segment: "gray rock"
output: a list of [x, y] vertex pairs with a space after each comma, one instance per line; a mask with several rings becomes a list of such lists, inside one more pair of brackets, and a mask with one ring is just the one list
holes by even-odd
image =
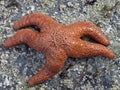
[[[118, 0], [97, 0], [92, 4], [88, 3], [89, 0], [0, 0], [0, 90], [25, 90], [29, 89], [30, 90], [63, 90], [119, 90], [120, 86], [120, 71], [119, 73], [120, 67], [120, 7], [120, 1]], [[100, 27], [105, 34], [109, 37], [111, 43], [109, 47], [116, 55], [116, 57], [114, 61], [110, 61], [106, 58], [100, 56], [88, 58], [80, 59], [69, 58], [66, 63], [62, 70], [54, 77], [53, 78], [34, 87], [30, 88], [27, 86], [27, 82], [30, 77], [35, 74], [38, 70], [44, 66], [45, 62], [45, 55], [38, 52], [25, 45], [20, 45], [9, 49], [5, 49], [2, 45], [7, 39], [15, 33], [17, 32], [13, 30], [12, 24], [13, 25], [15, 21], [28, 14], [33, 13], [37, 13], [45, 13], [53, 17], [59, 22], [64, 24], [68, 24], [80, 21], [91, 21], [93, 22]]]

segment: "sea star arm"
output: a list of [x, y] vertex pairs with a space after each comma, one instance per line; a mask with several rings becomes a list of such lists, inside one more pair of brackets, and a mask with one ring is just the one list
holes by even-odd
[[37, 84], [41, 83], [47, 80], [55, 75], [60, 71], [64, 64], [67, 58], [66, 54], [63, 50], [59, 49], [56, 49], [52, 48], [48, 53], [47, 51], [46, 58], [46, 63], [44, 67], [35, 75], [31, 78], [30, 77], [29, 83], [28, 81], [29, 86], [33, 86]]
[[[12, 47], [17, 45], [22, 44], [24, 43], [29, 45], [34, 48], [36, 47], [37, 42], [35, 41], [39, 33], [37, 33], [37, 32], [30, 29], [25, 29], [18, 31], [18, 32], [6, 41], [3, 45], [3, 46], [7, 48]], [[34, 43], [34, 44], [33, 45], [33, 43]]]
[[15, 30], [21, 29], [21, 28], [29, 26], [33, 26], [33, 25], [38, 27], [41, 31], [41, 32], [45, 31], [45, 33], [48, 29], [49, 31], [51, 27], [52, 28], [56, 26], [60, 26], [59, 25], [54, 19], [47, 15], [43, 14], [39, 14], [35, 13], [37, 14], [30, 14], [26, 16], [25, 16], [17, 21], [13, 26]]
[[103, 45], [89, 42], [81, 40], [77, 40], [77, 41], [74, 46], [74, 48], [73, 46], [71, 51], [68, 51], [73, 53], [70, 53], [71, 56], [76, 57], [82, 57], [95, 56], [99, 55], [112, 59], [116, 56], [110, 51], [110, 50]]
[[72, 24], [68, 27], [72, 27], [70, 28], [72, 32], [73, 32], [80, 37], [87, 36], [88, 36], [94, 39], [98, 42], [104, 45], [109, 45], [109, 41], [107, 37], [105, 36], [101, 30], [101, 29], [91, 22], [79, 22]]

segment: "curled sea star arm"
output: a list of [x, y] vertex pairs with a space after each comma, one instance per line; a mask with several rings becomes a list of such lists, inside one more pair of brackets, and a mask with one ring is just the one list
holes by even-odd
[[78, 41], [77, 39], [77, 41], [74, 46], [73, 48], [72, 46], [72, 51], [71, 55], [75, 57], [82, 57], [95, 56], [99, 55], [112, 59], [116, 56], [110, 51], [110, 50], [103, 45], [89, 42], [81, 40]]
[[23, 43], [35, 45], [36, 44], [31, 44], [35, 41], [35, 37], [39, 34], [37, 32], [30, 29], [24, 29], [22, 30], [21, 30], [14, 35], [6, 41], [3, 45], [3, 46], [7, 48], [15, 46], [20, 44], [24, 44]]
[[33, 86], [37, 84], [41, 83], [47, 80], [55, 75], [60, 71], [64, 64], [67, 58], [66, 54], [63, 50], [59, 49], [58, 51], [54, 49], [56, 51], [50, 51], [50, 52], [46, 54], [46, 63], [44, 67], [35, 75], [31, 78], [30, 79], [28, 83], [29, 83], [29, 86]]
[[105, 36], [101, 30], [101, 29], [91, 22], [78, 22], [76, 23], [70, 25], [70, 26], [72, 30], [70, 30], [74, 32], [78, 35], [80, 36], [78, 37], [87, 36], [88, 36], [94, 39], [98, 42], [104, 45], [109, 45], [109, 41], [107, 37]]
[[60, 25], [52, 18], [47, 15], [43, 14], [39, 14], [35, 13], [37, 14], [32, 14], [25, 16], [17, 21], [13, 26], [15, 30], [21, 29], [21, 28], [29, 26], [36, 26], [40, 29], [42, 30], [40, 31], [45, 31], [45, 32], [51, 28], [52, 27]]

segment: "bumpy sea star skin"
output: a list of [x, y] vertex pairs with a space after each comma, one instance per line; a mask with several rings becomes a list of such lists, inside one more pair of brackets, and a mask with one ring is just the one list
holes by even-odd
[[[38, 26], [36, 27], [40, 28], [40, 32], [34, 31], [30, 29], [24, 29], [19, 31], [13, 36], [4, 43], [3, 45], [7, 48], [15, 46], [19, 44], [23, 44], [23, 43], [27, 44], [31, 47], [46, 54], [46, 63], [44, 67], [35, 75], [29, 80], [29, 86], [33, 86], [37, 84], [41, 83], [47, 80], [52, 77], [60, 71], [68, 57], [76, 57], [74, 58], [80, 57], [84, 57], [100, 55], [113, 59], [115, 55], [107, 48], [104, 46], [109, 45], [109, 41], [102, 32], [97, 26], [90, 22], [78, 22], [73, 24], [67, 25], [63, 25], [58, 23], [52, 18], [46, 15], [42, 14], [31, 14], [22, 18], [15, 23], [13, 27], [14, 27], [15, 30], [21, 29], [21, 28], [33, 25]], [[79, 39], [83, 36], [88, 36], [94, 39], [98, 42], [100, 43], [100, 44], [88, 42], [81, 39]]]

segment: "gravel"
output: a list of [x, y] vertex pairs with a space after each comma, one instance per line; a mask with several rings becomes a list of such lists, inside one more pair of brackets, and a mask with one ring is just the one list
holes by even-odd
[[[0, 0], [0, 90], [119, 90], [120, 86], [120, 1], [118, 0]], [[31, 13], [44, 13], [49, 15], [54, 18], [59, 22], [64, 24], [68, 24], [80, 21], [91, 21], [101, 28], [103, 32], [107, 35], [110, 40], [110, 44], [108, 48], [109, 48], [116, 54], [116, 58], [114, 60], [110, 60], [104, 57], [99, 56], [95, 57], [85, 58], [84, 59], [80, 58], [74, 59], [76, 58], [69, 58], [64, 66], [64, 67], [56, 76], [49, 80], [32, 88], [28, 87], [27, 82], [30, 77], [35, 74], [38, 70], [44, 66], [45, 62], [45, 55], [42, 53], [38, 52], [31, 48], [25, 45], [20, 45], [12, 48], [6, 49], [1, 45], [11, 36], [17, 32], [13, 30], [12, 24], [20, 18]]]

